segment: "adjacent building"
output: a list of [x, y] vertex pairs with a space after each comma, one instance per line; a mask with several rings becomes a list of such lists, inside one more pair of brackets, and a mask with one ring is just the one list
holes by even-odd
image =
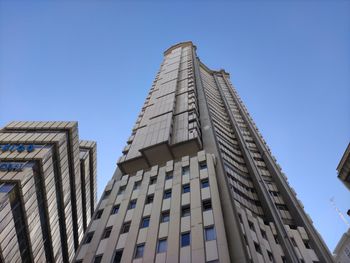
[[77, 122], [12, 122], [0, 130], [0, 262], [71, 262], [94, 212], [96, 200], [96, 143], [91, 141], [79, 141]]
[[190, 41], [174, 45], [165, 51], [162, 63], [120, 158], [115, 173], [107, 185], [74, 260], [82, 263], [115, 262], [235, 262], [239, 263], [250, 262], [333, 262], [332, 256], [283, 174], [230, 81], [229, 74], [223, 70], [211, 70], [197, 57], [196, 48]]
[[340, 162], [337, 167], [338, 177], [349, 190], [350, 190], [350, 143], [349, 143], [342, 157]]

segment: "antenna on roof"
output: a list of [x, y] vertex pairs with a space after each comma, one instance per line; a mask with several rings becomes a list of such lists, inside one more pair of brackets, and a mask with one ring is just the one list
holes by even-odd
[[334, 208], [338, 214], [339, 216], [342, 220], [347, 226], [348, 227], [350, 227], [350, 226], [349, 222], [346, 219], [343, 214], [337, 207], [335, 202], [334, 197], [331, 197], [330, 200], [331, 203]]

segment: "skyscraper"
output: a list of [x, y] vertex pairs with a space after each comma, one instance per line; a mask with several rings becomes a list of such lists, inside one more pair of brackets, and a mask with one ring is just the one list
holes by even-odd
[[333, 262], [332, 256], [311, 222], [279, 167], [231, 83], [228, 74], [224, 70], [214, 71], [205, 66], [196, 55], [196, 48], [190, 41], [171, 46], [164, 54], [164, 59], [121, 156], [115, 173], [107, 185], [82, 243], [75, 258], [76, 262], [289, 262]]
[[79, 141], [78, 132], [78, 126], [76, 122], [12, 122], [0, 130], [0, 262], [72, 262], [75, 253], [93, 214], [96, 201], [96, 143], [91, 141]]

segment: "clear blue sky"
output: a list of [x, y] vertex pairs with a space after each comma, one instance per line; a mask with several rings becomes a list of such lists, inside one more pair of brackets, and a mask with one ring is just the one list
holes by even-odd
[[271, 2], [253, 1], [231, 3], [214, 1], [174, 2], [167, 4], [162, 1], [145, 4], [141, 1], [131, 4], [112, 1], [43, 1], [33, 2], [0, 1], [0, 127], [13, 120], [78, 120], [80, 138], [96, 140], [98, 144], [98, 190], [99, 196], [114, 170], [119, 157], [162, 60], [162, 52], [171, 45], [181, 41], [192, 40], [197, 46], [198, 54], [203, 62], [213, 69], [225, 68], [231, 75], [231, 79], [263, 135], [313, 220], [316, 227], [332, 251], [346, 228], [328, 200], [334, 196], [339, 209], [345, 213], [350, 206], [350, 194], [336, 177], [336, 167], [350, 139], [350, 1], [275, 1]]

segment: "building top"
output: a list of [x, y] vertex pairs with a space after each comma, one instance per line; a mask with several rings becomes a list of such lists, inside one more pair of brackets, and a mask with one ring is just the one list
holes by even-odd
[[350, 190], [350, 143], [349, 143], [342, 157], [340, 162], [337, 167], [338, 174], [338, 178], [343, 181], [343, 182]]
[[171, 53], [171, 51], [180, 47], [192, 46], [193, 47], [196, 49], [196, 47], [193, 43], [192, 41], [186, 41], [184, 42], [180, 42], [174, 45], [173, 45], [167, 49], [164, 53], [164, 57], [165, 56]]

